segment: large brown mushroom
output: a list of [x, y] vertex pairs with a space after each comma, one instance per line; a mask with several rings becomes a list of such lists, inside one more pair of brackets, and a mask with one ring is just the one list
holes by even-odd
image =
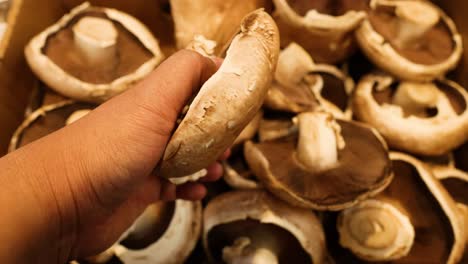
[[18, 128], [15, 132], [10, 142], [9, 151], [11, 152], [30, 143], [56, 131], [74, 122], [88, 113], [88, 112], [96, 106], [88, 104], [79, 103], [70, 100], [64, 101], [54, 104], [41, 107], [29, 115]]
[[202, 207], [200, 202], [194, 202], [178, 200], [174, 202], [160, 202], [150, 205], [126, 232], [122, 236], [117, 243], [105, 252], [95, 257], [87, 259], [92, 263], [108, 263], [112, 257], [116, 257], [125, 264], [144, 264], [148, 263], [157, 264], [182, 264], [187, 258], [195, 247], [201, 233]]
[[222, 49], [229, 43], [234, 35], [238, 32], [241, 21], [247, 14], [257, 9], [265, 6], [266, 0], [245, 0], [241, 3], [235, 0], [199, 0], [195, 1], [189, 0], [170, 0], [171, 10], [175, 25], [175, 36], [178, 48], [184, 48], [198, 35], [214, 41], [218, 43], [217, 52], [214, 54], [219, 54]]
[[390, 263], [458, 263], [462, 256], [465, 244], [464, 227], [458, 216], [457, 208], [453, 200], [422, 162], [410, 156], [400, 153], [391, 153], [391, 158], [394, 164], [395, 178], [386, 190], [373, 199], [364, 202], [342, 212], [337, 223], [340, 236], [340, 243], [344, 248], [336, 244], [328, 247], [338, 262], [356, 263], [356, 257], [352, 255], [350, 251], [361, 258], [370, 261], [393, 261]]
[[298, 115], [295, 120], [297, 125], [297, 132], [285, 137], [258, 143], [247, 142], [245, 146], [245, 155], [250, 168], [270, 192], [294, 205], [321, 210], [341, 210], [382, 191], [390, 182], [392, 178], [391, 164], [386, 144], [377, 132], [368, 126], [351, 121], [335, 120], [330, 114], [322, 112], [309, 112]]
[[462, 55], [462, 39], [453, 22], [444, 12], [429, 1], [409, 0], [372, 0], [367, 20], [363, 22], [356, 32], [356, 37], [362, 50], [376, 65], [402, 79], [417, 81], [430, 81], [438, 77], [442, 77], [447, 72], [456, 66]]
[[258, 191], [236, 191], [223, 194], [210, 201], [204, 212], [204, 222], [203, 241], [205, 250], [209, 259], [213, 263], [227, 263], [232, 264], [251, 263], [255, 264], [294, 263], [323, 263], [326, 256], [325, 239], [321, 224], [315, 214], [309, 210], [292, 207], [272, 197], [267, 192]]
[[192, 102], [187, 112], [171, 138], [159, 167], [159, 175], [166, 178], [177, 178], [197, 172], [215, 161], [235, 140], [244, 128], [254, 117], [259, 110], [270, 85], [275, 68], [279, 51], [279, 34], [273, 19], [262, 10], [258, 10], [246, 16], [241, 23], [241, 32], [233, 40], [222, 66], [202, 87]]
[[276, 7], [275, 18], [279, 26], [282, 38], [282, 46], [285, 46], [291, 42], [296, 42], [302, 46], [319, 62], [334, 63], [342, 61], [352, 53], [355, 47], [354, 38], [352, 33], [360, 24], [366, 16], [365, 10], [368, 8], [368, 0], [341, 0], [337, 1], [323, 0], [273, 0]]
[[102, 102], [122, 92], [140, 80], [153, 70], [164, 58], [157, 41], [152, 34], [141, 22], [127, 14], [114, 9], [97, 7], [93, 7], [87, 2], [75, 8], [56, 23], [32, 39], [25, 49], [26, 58], [33, 72], [52, 89], [68, 97], [79, 100], [91, 102]]
[[349, 99], [354, 87], [354, 83], [352, 79], [343, 72], [334, 66], [326, 64], [316, 64], [307, 52], [300, 46], [295, 43], [291, 43], [279, 54], [278, 65], [275, 74], [275, 80], [272, 86], [269, 90], [265, 102], [265, 106], [270, 109], [297, 113], [319, 109], [323, 109], [340, 118], [345, 117], [351, 119], [351, 109], [349, 106]]
[[468, 93], [456, 83], [448, 80], [440, 80], [430, 83], [419, 83], [403, 81], [398, 81], [385, 74], [371, 74], [362, 78], [357, 87], [353, 100], [353, 111], [357, 118], [375, 127], [385, 138], [391, 147], [412, 153], [429, 156], [444, 154], [459, 146], [468, 139], [468, 133], [466, 133], [468, 126]]

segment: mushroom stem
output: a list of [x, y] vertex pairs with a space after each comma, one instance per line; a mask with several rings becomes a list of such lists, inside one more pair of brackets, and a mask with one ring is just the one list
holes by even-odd
[[434, 84], [430, 83], [421, 83], [405, 82], [401, 82], [398, 87], [393, 98], [392, 103], [396, 105], [400, 106], [404, 109], [405, 113], [417, 115], [418, 114], [424, 113], [427, 108], [438, 106], [437, 105], [439, 93], [438, 88]]
[[66, 121], [66, 125], [69, 125], [77, 121], [85, 116], [91, 112], [93, 110], [87, 109], [82, 109], [84, 110], [79, 110], [74, 112], [68, 117]]
[[223, 259], [226, 263], [231, 264], [275, 264], [279, 263], [278, 258], [274, 252], [269, 249], [265, 248], [257, 248], [251, 245], [251, 240], [246, 237], [240, 237], [234, 241], [233, 245], [223, 248]]
[[308, 113], [303, 113], [298, 115], [296, 120], [299, 130], [299, 135], [297, 147], [297, 159], [308, 169], [315, 171], [322, 171], [333, 168], [338, 162], [338, 151], [344, 148], [345, 144], [343, 137], [341, 135], [341, 128], [330, 114], [322, 112], [310, 112]]
[[420, 39], [425, 33], [436, 25], [440, 19], [439, 11], [430, 4], [423, 1], [398, 1], [396, 7], [395, 12], [396, 16], [400, 18], [398, 21], [398, 33], [396, 40], [397, 45], [403, 48], [412, 46], [418, 43]]
[[95, 17], [84, 17], [73, 27], [74, 39], [75, 44], [81, 52], [84, 58], [92, 65], [98, 65], [110, 62], [117, 53], [117, 44], [118, 32], [113, 23], [113, 22], [107, 19]]
[[286, 87], [294, 86], [301, 82], [308, 73], [313, 69], [315, 64], [313, 60], [307, 52], [301, 47], [294, 43], [292, 43], [279, 53], [278, 62], [275, 74], [275, 78], [277, 82]]
[[414, 242], [415, 232], [408, 216], [400, 209], [398, 205], [389, 201], [377, 200], [367, 200], [355, 206], [345, 210], [340, 214], [338, 224], [338, 230], [340, 234], [340, 242], [342, 246], [350, 249], [357, 255], [367, 260], [374, 261], [387, 261], [400, 258], [408, 254]]

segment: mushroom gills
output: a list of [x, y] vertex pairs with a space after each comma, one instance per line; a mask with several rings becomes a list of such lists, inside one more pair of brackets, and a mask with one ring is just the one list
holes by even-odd
[[[434, 7], [425, 1], [412, 0], [408, 1], [386, 1], [378, 0], [376, 6], [368, 12], [368, 19], [374, 30], [379, 34], [402, 56], [415, 63], [426, 65], [433, 65], [442, 63], [450, 57], [454, 51], [455, 47], [451, 32], [445, 22], [439, 19], [440, 15], [438, 10], [434, 11]], [[381, 3], [388, 3], [388, 6], [380, 3]]]
[[95, 84], [108, 84], [121, 77], [133, 73], [142, 65], [155, 56], [134, 35], [119, 22], [111, 19], [99, 8], [92, 7], [81, 13], [72, 19], [64, 28], [48, 37], [45, 46], [42, 51], [45, 55], [67, 73], [84, 82]]
[[[210, 252], [213, 252], [213, 258], [220, 263], [222, 259], [227, 264], [254, 263], [274, 263], [276, 262], [261, 262], [267, 260], [277, 261], [276, 263], [312, 263], [311, 259], [294, 236], [282, 228], [274, 224], [262, 223], [256, 220], [250, 219], [245, 219], [215, 226], [210, 232], [208, 236], [208, 242], [210, 246]], [[247, 262], [247, 260], [255, 260], [259, 262]]]

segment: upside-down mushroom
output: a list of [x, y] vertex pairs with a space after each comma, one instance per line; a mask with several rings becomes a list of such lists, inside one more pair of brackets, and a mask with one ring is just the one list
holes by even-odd
[[337, 1], [325, 0], [273, 0], [276, 10], [275, 17], [281, 34], [282, 46], [285, 46], [291, 42], [296, 42], [306, 49], [318, 62], [334, 63], [339, 62], [347, 58], [354, 50], [356, 45], [352, 33], [360, 24], [366, 16], [365, 10], [368, 8], [368, 0], [341, 0]]
[[206, 253], [211, 263], [224, 263], [233, 264], [250, 263], [255, 264], [296, 263], [323, 263], [326, 256], [325, 239], [321, 224], [315, 214], [308, 210], [290, 206], [262, 191], [257, 190], [253, 191], [234, 191], [223, 194], [210, 201], [204, 212], [204, 219], [203, 242]]
[[241, 21], [247, 14], [257, 9], [265, 6], [266, 0], [245, 0], [241, 2], [234, 0], [199, 0], [195, 1], [189, 0], [170, 0], [172, 14], [175, 26], [175, 36], [178, 48], [185, 48], [193, 39], [196, 35], [201, 35], [218, 43], [216, 55], [226, 45], [228, 45], [234, 35], [238, 32]]
[[429, 156], [442, 155], [463, 144], [468, 138], [466, 131], [468, 127], [468, 92], [454, 82], [447, 80], [440, 80], [428, 83], [421, 83], [405, 81], [400, 82], [387, 75], [381, 74], [371, 74], [362, 78], [358, 85], [353, 100], [353, 112], [357, 118], [376, 128], [385, 138], [391, 147], [412, 153]]
[[430, 81], [438, 77], [442, 77], [447, 72], [456, 66], [462, 55], [462, 39], [454, 23], [444, 12], [429, 1], [409, 0], [371, 0], [371, 8], [368, 12], [368, 19], [356, 30], [356, 37], [362, 50], [376, 65], [402, 79], [416, 81]]
[[87, 2], [75, 8], [56, 23], [39, 34], [30, 41], [25, 50], [26, 59], [34, 73], [51, 88], [61, 94], [74, 99], [90, 102], [102, 102], [122, 92], [140, 80], [152, 71], [164, 58], [157, 41], [146, 27], [135, 18], [118, 10], [101, 7], [93, 7]]
[[215, 161], [235, 140], [244, 128], [254, 117], [261, 107], [265, 96], [270, 85], [275, 68], [279, 51], [279, 34], [273, 19], [261, 9], [246, 15], [241, 24], [241, 32], [234, 38], [221, 67], [201, 88], [190, 105], [187, 112], [180, 123], [169, 142], [162, 160], [158, 167], [159, 175], [166, 178], [177, 178], [197, 172]]
[[30, 143], [56, 131], [76, 121], [91, 111], [95, 106], [90, 104], [78, 103], [68, 100], [69, 101], [64, 101], [54, 104], [41, 107], [29, 115], [18, 128], [15, 132], [11, 140], [9, 148], [9, 152], [11, 152]]
[[357, 202], [377, 194], [383, 190], [390, 182], [392, 178], [391, 164], [386, 144], [377, 132], [369, 127], [352, 121], [335, 120], [330, 114], [322, 112], [310, 112], [299, 114], [295, 119], [297, 132], [284, 137], [258, 143], [247, 142], [245, 146], [245, 155], [250, 168], [267, 189], [275, 195], [294, 205], [321, 210], [340, 210], [353, 205]]
[[157, 264], [182, 264], [188, 257], [194, 248], [200, 236], [202, 227], [201, 223], [202, 219], [202, 207], [200, 202], [195, 202], [178, 200], [174, 202], [158, 202], [150, 205], [125, 233], [121, 237], [118, 242], [105, 252], [97, 256], [87, 259], [92, 263], [107, 263], [113, 257], [115, 257], [124, 264], [144, 264], [148, 263]]
[[277, 68], [275, 74], [275, 80], [272, 86], [269, 90], [265, 102], [265, 106], [270, 109], [297, 113], [319, 109], [323, 109], [332, 113], [337, 117], [351, 119], [351, 110], [349, 103], [349, 99], [354, 87], [354, 81], [348, 76], [333, 65], [323, 64], [316, 64], [307, 52], [301, 47], [295, 43], [291, 43], [285, 49], [280, 52]]
[[[458, 263], [464, 251], [465, 243], [464, 227], [458, 216], [457, 208], [454, 201], [423, 163], [414, 158], [402, 153], [390, 153], [394, 168], [395, 178], [385, 191], [374, 198], [361, 203], [340, 213], [337, 223], [340, 245], [336, 242], [328, 248], [337, 262], [353, 263], [357, 262], [356, 257], [369, 261], [385, 261], [393, 263]], [[335, 239], [329, 235], [328, 239]]]

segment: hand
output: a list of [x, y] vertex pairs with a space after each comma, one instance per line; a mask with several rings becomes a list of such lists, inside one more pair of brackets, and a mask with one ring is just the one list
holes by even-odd
[[[197, 200], [204, 197], [207, 189], [200, 183], [189, 183], [178, 187], [151, 173], [164, 153], [165, 147], [175, 126], [176, 120], [184, 105], [191, 96], [218, 68], [222, 61], [209, 59], [190, 51], [181, 51], [168, 59], [140, 84], [102, 105], [80, 120], [1, 159], [0, 164], [0, 183], [6, 191], [0, 195], [0, 215], [5, 216], [1, 223], [17, 226], [17, 231], [0, 232], [4, 239], [16, 237], [17, 245], [0, 249], [0, 259], [10, 259], [17, 263], [23, 262], [60, 263], [79, 257], [86, 257], [100, 252], [111, 246], [149, 204], [158, 200], [173, 200], [177, 198]], [[219, 163], [208, 167], [208, 175], [203, 181], [217, 180], [223, 172]], [[15, 210], [10, 210], [14, 203]]]

